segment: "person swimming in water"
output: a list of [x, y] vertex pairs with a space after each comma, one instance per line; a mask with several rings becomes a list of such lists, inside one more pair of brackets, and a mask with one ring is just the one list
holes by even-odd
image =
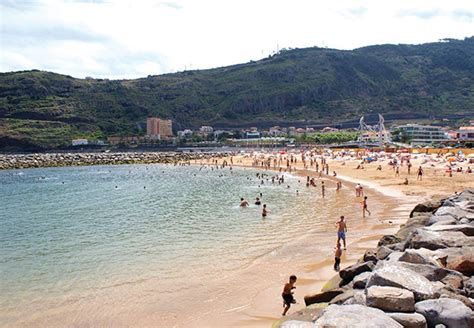
[[249, 203], [243, 198], [241, 198], [240, 207], [248, 207], [249, 205]]
[[257, 206], [261, 205], [261, 202], [259, 197], [256, 197], [255, 205], [259, 205]]
[[267, 210], [266, 204], [263, 204], [262, 213], [262, 217], [266, 217], [269, 212], [269, 210]]

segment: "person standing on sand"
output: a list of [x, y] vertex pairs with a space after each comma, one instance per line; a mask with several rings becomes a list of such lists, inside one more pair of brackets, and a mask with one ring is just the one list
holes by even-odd
[[344, 216], [340, 216], [340, 219], [337, 223], [336, 221], [336, 225], [338, 228], [337, 235], [338, 239], [337, 240], [337, 244], [340, 244], [341, 239], [343, 241], [344, 249], [345, 251], [346, 247], [346, 237], [345, 235], [347, 231], [347, 227], [345, 222], [344, 221]]
[[325, 196], [325, 186], [324, 181], [322, 181], [321, 186], [322, 194], [322, 198], [326, 197]]
[[420, 166], [419, 165], [417, 179], [418, 180], [422, 181], [423, 171], [422, 167]]
[[342, 253], [341, 246], [339, 242], [338, 242], [336, 246], [335, 257], [334, 270], [337, 272], [339, 272], [340, 268], [340, 264]]
[[362, 196], [361, 195], [361, 188], [362, 188], [360, 184], [358, 183], [355, 187], [355, 193], [356, 197]]
[[296, 288], [294, 285], [296, 282], [297, 278], [295, 275], [291, 275], [289, 279], [289, 282], [284, 285], [284, 288], [282, 294], [283, 301], [283, 305], [285, 308], [281, 316], [285, 316], [291, 305], [296, 303], [296, 301], [294, 298], [292, 290]]
[[365, 218], [365, 212], [368, 212], [369, 215], [371, 215], [371, 213], [368, 209], [367, 198], [369, 197], [365, 196], [363, 202], [362, 200], [363, 214], [363, 218]]

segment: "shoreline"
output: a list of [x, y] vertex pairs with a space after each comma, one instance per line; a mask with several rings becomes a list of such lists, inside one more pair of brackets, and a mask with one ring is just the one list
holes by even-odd
[[[314, 251], [313, 257], [299, 257], [295, 264], [281, 263], [272, 264], [269, 273], [273, 274], [273, 278], [267, 277], [263, 285], [248, 289], [249, 301], [244, 304], [239, 302], [228, 302], [220, 312], [204, 313], [204, 316], [192, 316], [178, 319], [175, 326], [222, 326], [224, 322], [226, 326], [267, 327], [277, 321], [281, 312], [280, 289], [290, 273], [297, 271], [298, 279], [297, 298], [301, 304], [291, 307], [289, 315], [303, 308], [303, 296], [321, 289], [335, 273], [332, 269], [333, 257], [332, 247], [335, 242], [334, 229], [324, 229], [312, 235], [306, 235], [293, 241], [290, 245]], [[359, 182], [366, 187], [370, 203], [380, 213], [377, 218], [369, 217], [365, 220], [360, 220], [358, 199], [352, 197], [346, 199], [353, 204], [355, 211], [350, 215], [358, 217], [349, 222], [349, 252], [343, 254], [342, 267], [356, 263], [367, 249], [374, 249], [381, 236], [395, 233], [408, 219], [408, 214], [416, 204], [429, 197], [430, 193], [422, 194], [419, 189], [427, 189], [423, 184], [410, 186], [408, 192], [399, 183], [393, 184], [393, 178], [376, 179], [375, 164], [367, 165], [365, 172], [353, 171], [352, 162], [343, 168], [335, 161], [329, 160], [329, 164], [338, 172], [344, 172], [336, 177], [329, 175], [323, 175], [327, 188], [328, 196], [326, 202], [320, 202], [319, 188], [310, 187], [318, 203], [326, 204], [337, 196], [334, 192], [336, 179], [343, 181], [343, 188], [351, 195], [355, 183]], [[265, 255], [263, 260], [258, 260], [249, 267], [243, 269], [239, 276], [251, 278], [254, 272], [266, 271], [258, 266], [273, 260]], [[196, 153], [197, 158], [186, 158], [180, 162], [198, 161], [216, 159], [216, 154], [204, 154]], [[315, 170], [299, 168], [290, 175], [302, 177], [316, 175]], [[233, 165], [263, 172], [263, 168], [244, 163]], [[338, 216], [336, 208], [327, 221], [331, 228]], [[138, 324], [149, 325], [153, 315], [136, 322]], [[446, 186], [434, 188], [430, 192], [441, 192]], [[226, 159], [224, 154], [218, 154], [219, 162]], [[176, 159], [168, 164], [178, 164]], [[126, 164], [143, 164], [141, 163], [122, 163]], [[221, 301], [233, 299], [227, 297]], [[207, 161], [206, 165], [213, 165]], [[290, 246], [283, 244], [283, 248]], [[427, 169], [428, 173], [434, 173]]]
[[379, 241], [376, 249], [367, 251], [355, 264], [344, 268], [328, 282], [320, 292], [305, 295], [305, 303], [307, 307], [275, 322], [272, 327], [315, 327], [329, 326], [358, 327], [434, 327], [440, 324], [445, 327], [471, 327], [474, 323], [474, 257], [472, 252], [474, 245], [474, 209], [471, 204], [474, 200], [474, 189], [466, 188], [463, 192], [442, 198], [433, 198], [414, 207], [406, 223], [394, 234], [384, 236]]
[[[389, 224], [381, 220], [380, 224], [374, 224], [370, 234], [361, 238], [355, 242], [356, 252], [351, 248], [351, 258], [344, 257], [346, 253], [343, 253], [342, 266], [353, 265], [362, 257], [367, 250], [375, 249], [380, 238], [384, 235], [393, 235], [408, 222], [410, 213], [417, 204], [442, 195], [446, 195], [460, 189], [474, 187], [474, 180], [466, 180], [465, 176], [457, 175], [454, 179], [445, 175], [439, 176], [439, 167], [433, 166], [426, 168], [426, 176], [434, 176], [436, 181], [424, 182], [420, 182], [416, 185], [404, 186], [401, 182], [384, 184], [377, 181], [378, 176], [374, 176], [375, 164], [368, 164], [367, 168], [372, 167], [371, 171], [367, 170], [363, 172], [370, 172], [371, 178], [364, 176], [353, 176], [360, 171], [350, 171], [349, 166], [334, 160], [329, 160], [330, 166], [342, 171], [348, 174], [339, 174], [335, 177], [328, 175], [323, 175], [324, 179], [331, 181], [342, 180], [344, 184], [353, 187], [357, 182], [368, 188], [368, 192], [381, 194], [383, 199], [394, 205], [385, 211], [385, 216], [396, 215], [396, 220], [386, 220]], [[314, 279], [302, 279], [307, 293], [314, 293], [329, 283], [334, 274], [332, 270], [333, 259], [332, 254], [306, 266], [312, 271], [314, 276], [319, 276], [319, 282], [314, 284]], [[267, 314], [252, 310], [242, 312], [246, 313], [234, 326], [263, 327], [273, 324], [276, 320], [270, 322]], [[308, 173], [315, 175], [315, 170], [305, 170], [299, 167], [298, 170], [290, 172], [304, 177]], [[246, 163], [238, 166], [260, 169], [263, 168]], [[384, 169], [388, 182], [395, 180], [387, 176], [393, 173]], [[300, 308], [292, 306], [289, 313], [300, 310]], [[440, 180], [445, 180], [452, 183], [439, 185]], [[431, 188], [425, 188], [424, 183], [437, 187]], [[412, 160], [416, 164], [420, 163], [416, 157]], [[358, 160], [353, 160], [352, 163], [354, 167]], [[273, 293], [273, 298], [277, 294], [275, 289]], [[302, 284], [300, 278], [297, 286]], [[277, 167], [275, 171], [280, 171]], [[267, 301], [271, 301], [268, 297]]]
[[[380, 210], [380, 217], [374, 222], [374, 216], [368, 217], [361, 222], [352, 222], [348, 234], [348, 251], [343, 252], [341, 267], [355, 264], [363, 255], [367, 249], [375, 249], [379, 238], [384, 235], [396, 233], [400, 225], [405, 224], [411, 209], [423, 199], [415, 196], [407, 201], [404, 194], [395, 189], [385, 188], [375, 183], [371, 184], [354, 178], [339, 175], [335, 177], [323, 174], [322, 179], [330, 182], [328, 189], [335, 189], [335, 183], [338, 179], [343, 181], [343, 188], [353, 189], [357, 182], [367, 186], [366, 194], [383, 204], [384, 208]], [[303, 265], [302, 276], [298, 274], [297, 291], [300, 304], [290, 308], [289, 315], [304, 308], [302, 298], [305, 293], [312, 293], [324, 287], [336, 273], [333, 270], [333, 254], [332, 245], [336, 241], [330, 232], [327, 239], [331, 244], [331, 252]], [[279, 297], [281, 285], [259, 293], [265, 301], [256, 302], [253, 309], [243, 310], [243, 314], [240, 319], [231, 324], [231, 326], [262, 327], [268, 327], [280, 318], [279, 312], [271, 312], [276, 316], [270, 318], [271, 314], [266, 312], [269, 307], [258, 305], [274, 301], [269, 297]], [[295, 171], [285, 173], [301, 177], [317, 177], [317, 172], [313, 169], [299, 168]], [[262, 170], [262, 168], [247, 164], [236, 164], [240, 167]], [[270, 168], [271, 171], [279, 172], [279, 168]], [[273, 296], [267, 295], [272, 291]], [[334, 223], [338, 217], [334, 217]]]

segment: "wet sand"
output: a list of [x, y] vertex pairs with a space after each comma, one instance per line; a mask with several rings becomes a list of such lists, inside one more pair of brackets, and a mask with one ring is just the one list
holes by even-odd
[[[346, 174], [336, 177], [322, 175], [327, 189], [326, 206], [332, 206], [331, 215], [327, 219], [327, 227], [309, 237], [302, 238], [287, 246], [294, 255], [292, 262], [280, 262], [276, 259], [264, 259], [261, 264], [253, 266], [244, 271], [236, 284], [236, 288], [230, 291], [229, 297], [222, 300], [222, 310], [215, 308], [209, 311], [208, 316], [192, 321], [178, 319], [177, 326], [210, 327], [269, 327], [281, 317], [282, 307], [281, 293], [283, 285], [291, 274], [299, 276], [296, 284], [295, 297], [298, 303], [291, 307], [289, 314], [305, 307], [303, 298], [307, 294], [318, 292], [336, 273], [333, 269], [336, 234], [335, 223], [340, 215], [345, 215], [347, 219], [347, 251], [344, 251], [341, 260], [341, 268], [353, 264], [362, 256], [367, 249], [375, 248], [379, 239], [384, 235], [395, 233], [406, 220], [411, 209], [425, 198], [416, 193], [408, 195], [399, 188], [392, 186], [383, 186], [370, 180], [374, 178], [372, 170], [363, 171], [366, 175], [353, 174], [355, 170], [349, 169], [350, 165], [345, 165], [346, 170], [340, 170], [336, 163], [329, 160], [330, 170], [342, 171]], [[363, 184], [372, 215], [362, 218], [361, 198], [352, 193], [357, 182]], [[302, 177], [302, 181], [306, 182], [306, 176], [318, 176], [314, 170], [305, 170], [299, 162], [296, 171], [291, 172]], [[353, 213], [337, 213], [337, 202], [353, 202]], [[234, 156], [234, 166], [252, 167], [252, 159]], [[342, 181], [344, 191], [352, 191], [343, 199], [336, 191], [336, 180]], [[319, 180], [316, 187], [308, 187], [314, 189], [315, 197], [321, 198]], [[294, 204], [298, 206], [315, 206], [312, 204]], [[288, 232], [291, 233], [291, 225]]]

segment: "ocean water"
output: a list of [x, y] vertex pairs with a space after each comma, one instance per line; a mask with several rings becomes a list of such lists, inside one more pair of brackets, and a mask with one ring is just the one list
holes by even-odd
[[[167, 313], [180, 310], [177, 302], [189, 305], [199, 303], [208, 292], [207, 286], [223, 281], [232, 282], [234, 277], [267, 256], [277, 253], [296, 238], [327, 229], [333, 229], [334, 212], [322, 203], [319, 188], [306, 189], [304, 178], [287, 175], [284, 185], [258, 180], [254, 169], [232, 168], [214, 169], [197, 166], [127, 165], [36, 169], [0, 171], [0, 325], [24, 326], [73, 324], [98, 325], [133, 324], [133, 320], [156, 312]], [[267, 218], [261, 217], [261, 208], [252, 204], [259, 193], [271, 212]], [[336, 211], [352, 211], [355, 204], [339, 200]], [[248, 199], [252, 206], [243, 209], [238, 206], [241, 197]], [[327, 198], [338, 197], [334, 191], [328, 188]]]

